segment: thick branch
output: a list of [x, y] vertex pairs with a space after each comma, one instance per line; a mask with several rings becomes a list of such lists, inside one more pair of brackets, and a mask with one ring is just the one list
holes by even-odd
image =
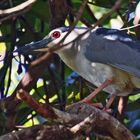
[[45, 106], [42, 106], [44, 105], [39, 103], [30, 95], [28, 94], [30, 93], [28, 93], [22, 89], [20, 90], [19, 90], [17, 94], [17, 98], [23, 101], [24, 101], [37, 112], [40, 114], [41, 114], [41, 116], [53, 119], [56, 119], [57, 117], [53, 110], [49, 105]]
[[[4, 136], [0, 137], [1, 140], [15, 138], [15, 140], [20, 138], [27, 139], [34, 137], [35, 138], [40, 136], [40, 140], [47, 139], [50, 135], [49, 140], [60, 139], [72, 139], [78, 138], [78, 140], [82, 138], [86, 139], [85, 138], [87, 133], [89, 133], [93, 131], [98, 134], [109, 137], [115, 140], [126, 140], [124, 139], [130, 140], [134, 140], [135, 138], [131, 132], [123, 125], [117, 120], [105, 112], [102, 111], [92, 106], [82, 103], [72, 105], [69, 110], [68, 112], [70, 113], [63, 112], [53, 108], [55, 112], [55, 113], [59, 118], [59, 122], [63, 122], [64, 126], [63, 125], [47, 126], [34, 126], [30, 128], [14, 133], [10, 133]], [[66, 120], [64, 120], [67, 119], [67, 123], [70, 125], [65, 125]], [[73, 126], [71, 128], [67, 127], [69, 126]], [[57, 120], [58, 123], [58, 117], [56, 120]], [[68, 138], [65, 136], [69, 136]], [[61, 133], [63, 132], [64, 134]]]
[[71, 131], [75, 133], [88, 130], [92, 130], [98, 134], [102, 135], [103, 136], [108, 136], [115, 140], [126, 140], [124, 139], [130, 140], [134, 140], [135, 138], [135, 136], [122, 124], [116, 119], [105, 112], [102, 111], [92, 106], [86, 105], [88, 104], [79, 103], [74, 105], [70, 108], [69, 113], [73, 113], [78, 115], [80, 119], [80, 117], [84, 117], [85, 119], [81, 122], [78, 124], [77, 124], [71, 128]]
[[38, 126], [35, 126], [21, 130], [22, 131], [12, 132], [10, 133], [0, 137], [0, 140], [20, 140], [18, 139], [23, 140], [38, 140], [36, 139], [41, 140], [77, 140], [75, 139], [79, 140], [84, 138], [83, 137], [82, 135], [74, 135], [69, 129], [64, 126], [60, 125], [46, 126], [40, 125], [36, 125]]
[[[32, 96], [22, 90], [20, 90], [18, 94], [18, 97], [26, 102], [30, 107], [34, 108], [34, 110], [44, 117], [48, 118], [55, 121], [63, 123], [67, 123], [71, 125], [77, 124], [70, 129], [74, 134], [81, 132], [87, 133], [86, 132], [86, 131], [90, 132], [93, 130], [97, 133], [102, 135], [109, 136], [114, 139], [117, 140], [118, 140], [118, 138], [124, 140], [127, 136], [127, 140], [133, 140], [134, 138], [134, 137], [130, 131], [123, 125], [117, 120], [105, 112], [95, 108], [86, 104], [82, 104], [80, 103], [72, 105], [69, 110], [69, 113], [63, 112], [48, 105], [44, 106], [40, 104], [36, 101], [34, 99]], [[105, 126], [105, 130], [104, 128]]]
[[59, 110], [54, 108], [47, 104], [45, 105], [38, 103], [33, 97], [23, 90], [19, 90], [17, 94], [17, 98], [23, 101], [24, 101], [32, 108], [38, 113], [42, 116], [51, 120], [55, 120], [55, 121], [63, 123], [67, 123], [79, 121], [79, 120], [78, 116], [69, 114], [65, 112], [63, 112]]

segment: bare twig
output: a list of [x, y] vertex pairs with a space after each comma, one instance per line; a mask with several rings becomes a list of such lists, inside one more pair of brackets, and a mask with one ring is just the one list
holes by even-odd
[[113, 15], [111, 14], [119, 8], [122, 1], [123, 0], [117, 0], [115, 4], [108, 13], [104, 14], [94, 25], [93, 27], [89, 28], [89, 30], [88, 30], [79, 36], [82, 36], [96, 27], [100, 25], [101, 25], [101, 23], [111, 15]]
[[140, 24], [136, 24], [138, 25], [135, 25], [123, 28], [122, 28], [118, 30], [125, 31], [123, 30], [128, 30], [136, 28], [140, 26]]
[[[80, 21], [88, 27], [92, 27], [92, 26], [83, 16], [82, 18], [81, 16]], [[77, 11], [76, 10], [71, 8], [70, 6], [69, 9], [74, 16], [76, 17], [77, 15]]]
[[90, 5], [86, 5], [86, 9], [88, 12], [90, 16], [93, 20], [94, 21], [98, 22], [97, 21], [97, 19], [92, 11], [89, 6]]
[[31, 5], [37, 1], [35, 0], [26, 0], [28, 1], [24, 2], [21, 4], [12, 8], [11, 8], [4, 10], [0, 10], [0, 16], [5, 16], [16, 13], [17, 12], [21, 11], [26, 8], [30, 6], [33, 6]]
[[36, 1], [37, 0], [29, 0], [25, 2], [24, 2], [21, 4], [12, 8], [11, 8], [4, 10], [0, 10], [0, 17], [3, 17], [0, 19], [0, 23], [11, 18], [14, 18], [18, 16], [23, 14], [23, 13], [27, 12]]

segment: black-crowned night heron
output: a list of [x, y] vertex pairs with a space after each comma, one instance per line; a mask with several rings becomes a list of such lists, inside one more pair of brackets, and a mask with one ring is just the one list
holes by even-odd
[[[84, 33], [88, 28], [75, 27], [77, 28], [73, 29], [70, 33], [62, 43], [60, 43], [60, 50], [55, 51], [65, 63], [68, 66], [75, 71], [85, 79], [98, 87], [98, 88], [82, 101], [87, 102], [91, 100], [98, 93], [103, 90], [111, 94], [112, 98], [111, 97], [109, 101], [106, 106], [108, 108], [113, 101], [115, 96], [126, 96], [139, 89], [140, 89], [140, 42], [122, 31], [114, 29], [110, 29], [100, 28], [94, 29], [77, 38], [80, 34]], [[28, 44], [20, 49], [15, 50], [20, 53], [25, 53], [31, 50], [34, 51], [47, 51], [49, 47], [57, 47], [60, 41], [67, 33], [69, 29], [68, 27], [61, 27], [51, 31], [47, 37], [40, 41], [30, 44]], [[61, 46], [65, 46], [62, 49]]]

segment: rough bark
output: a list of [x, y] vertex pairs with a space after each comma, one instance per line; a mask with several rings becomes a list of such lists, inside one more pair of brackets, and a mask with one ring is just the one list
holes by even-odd
[[21, 130], [22, 131], [13, 132], [0, 137], [0, 140], [20, 140], [18, 139], [23, 140], [37, 140], [35, 139], [42, 140], [73, 140], [80, 139], [78, 140], [82, 139], [83, 135], [79, 136], [75, 134], [74, 136], [73, 134], [70, 130], [65, 127], [61, 125], [46, 126], [40, 125], [36, 125], [38, 126], [35, 126]]
[[[54, 121], [55, 125], [45, 126], [42, 125], [36, 126], [31, 127], [27, 129], [23, 129], [22, 131], [14, 132], [15, 133], [12, 132], [3, 136], [0, 137], [0, 140], [4, 140], [6, 139], [11, 140], [15, 139], [15, 140], [20, 138], [21, 140], [30, 139], [35, 139], [40, 138], [40, 140], [46, 139], [47, 140], [51, 140], [58, 139], [56, 140], [69, 139], [76, 139], [80, 140], [83, 138], [85, 139], [89, 133], [94, 132], [100, 136], [109, 137], [110, 139], [117, 140], [126, 140], [124, 139], [130, 140], [134, 140], [135, 136], [122, 124], [116, 119], [105, 112], [98, 109], [92, 106], [83, 103], [79, 103], [73, 105], [65, 112], [52, 108], [52, 109], [57, 117], [58, 118], [54, 118], [53, 123]], [[61, 125], [58, 124], [62, 123], [61, 124]]]

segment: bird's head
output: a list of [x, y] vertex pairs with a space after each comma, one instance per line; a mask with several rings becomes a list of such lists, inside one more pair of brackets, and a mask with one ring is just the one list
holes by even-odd
[[[39, 41], [28, 44], [25, 45], [25, 46], [18, 48], [20, 49], [15, 50], [15, 52], [17, 52], [21, 54], [27, 53], [35, 51], [36, 52], [41, 52], [49, 50], [47, 49], [52, 47], [56, 47], [60, 46], [59, 48], [61, 49], [61, 46], [68, 44], [69, 43], [76, 39], [80, 34], [84, 32], [86, 28], [76, 28], [70, 32], [70, 34], [65, 38], [63, 42], [60, 41], [65, 37], [65, 36], [68, 32], [69, 31], [69, 27], [59, 27], [61, 28], [57, 28], [53, 30], [43, 39]], [[67, 48], [71, 45], [64, 47]]]
[[70, 28], [65, 27], [61, 27], [56, 29], [55, 29], [50, 32], [44, 39], [48, 39], [49, 41], [47, 45], [49, 48], [52, 47], [56, 46], [57, 48], [56, 44], [57, 46], [59, 42], [60, 44], [60, 41], [64, 38], [67, 33], [69, 29]]

